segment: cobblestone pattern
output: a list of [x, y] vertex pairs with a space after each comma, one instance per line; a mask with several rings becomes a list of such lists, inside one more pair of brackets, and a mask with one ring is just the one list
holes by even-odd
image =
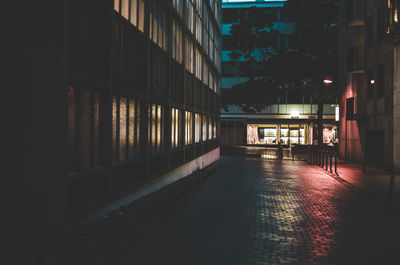
[[399, 229], [399, 218], [388, 210], [386, 206], [369, 194], [362, 192], [327, 174], [320, 168], [298, 161], [280, 161], [234, 157], [223, 157], [220, 162], [221, 174], [211, 181], [192, 197], [164, 214], [157, 216], [140, 228], [134, 226], [110, 246], [111, 250], [100, 253], [86, 253], [84, 257], [91, 256], [90, 264], [141, 265], [159, 264], [212, 265], [288, 264], [400, 264]]

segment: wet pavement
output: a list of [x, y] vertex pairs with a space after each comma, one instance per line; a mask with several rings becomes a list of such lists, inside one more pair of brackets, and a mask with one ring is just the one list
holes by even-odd
[[139, 226], [134, 225], [113, 242], [111, 249], [102, 251], [70, 253], [62, 264], [150, 265], [154, 264], [197, 265], [293, 264], [400, 264], [400, 225], [399, 212], [390, 207], [385, 194], [377, 196], [388, 191], [380, 188], [374, 192], [358, 185], [362, 180], [351, 182], [351, 176], [341, 177], [331, 175], [319, 167], [299, 161], [236, 157], [222, 157], [219, 162], [220, 174], [201, 187], [198, 192]]
[[235, 264], [241, 265], [252, 264], [400, 264], [400, 220], [389, 207], [387, 202], [353, 185], [348, 185], [327, 174], [321, 169], [301, 161], [280, 161], [254, 158], [232, 157], [222, 157], [220, 161], [220, 174], [209, 182], [196, 194], [161, 216], [154, 218], [145, 225], [124, 235], [114, 246], [116, 251], [98, 260], [100, 264], [194, 264], [214, 265]]

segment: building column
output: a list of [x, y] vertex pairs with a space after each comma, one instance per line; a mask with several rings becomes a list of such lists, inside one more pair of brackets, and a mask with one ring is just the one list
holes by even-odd
[[394, 49], [394, 73], [393, 80], [394, 78], [393, 97], [393, 101], [394, 99], [393, 106], [394, 108], [393, 113], [394, 115], [393, 120], [394, 124], [393, 129], [394, 127], [393, 136], [393, 163], [395, 171], [400, 172], [400, 43]]

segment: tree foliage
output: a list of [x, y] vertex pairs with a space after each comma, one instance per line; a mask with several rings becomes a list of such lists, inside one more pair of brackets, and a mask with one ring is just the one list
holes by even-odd
[[223, 103], [236, 104], [247, 110], [258, 109], [265, 105], [276, 103], [279, 97], [282, 104], [288, 94], [312, 97], [314, 102], [329, 103], [339, 95], [335, 86], [324, 86], [323, 79], [328, 76], [336, 80], [338, 68], [337, 39], [338, 4], [336, 0], [289, 0], [281, 10], [288, 23], [279, 25], [294, 26], [294, 30], [291, 38], [296, 43], [291, 47], [277, 47], [276, 42], [281, 33], [275, 23], [276, 19], [270, 9], [253, 7], [247, 10], [247, 14], [240, 17], [240, 22], [233, 25], [231, 29], [231, 40], [233, 44], [230, 56], [237, 66], [242, 76], [248, 76], [249, 80], [234, 86], [225, 99]]

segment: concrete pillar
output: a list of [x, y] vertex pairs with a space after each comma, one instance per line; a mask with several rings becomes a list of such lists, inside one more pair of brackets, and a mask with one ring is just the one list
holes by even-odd
[[394, 108], [393, 112], [394, 114], [393, 120], [394, 124], [393, 139], [393, 161], [394, 169], [398, 172], [400, 172], [400, 44], [394, 47], [394, 77], [393, 100], [394, 100], [393, 104]]

